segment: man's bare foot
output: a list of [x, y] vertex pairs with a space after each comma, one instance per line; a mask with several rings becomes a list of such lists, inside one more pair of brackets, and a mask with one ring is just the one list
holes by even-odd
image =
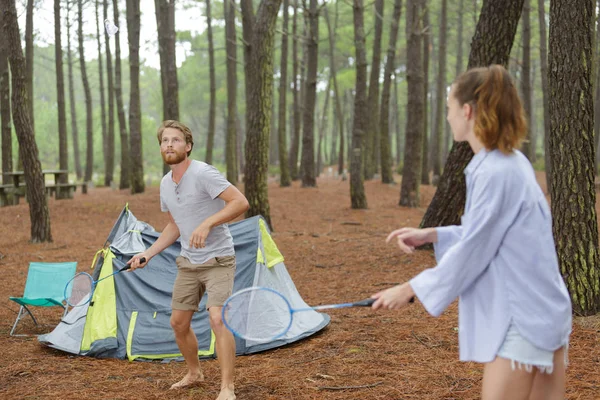
[[196, 386], [204, 380], [204, 375], [203, 377], [202, 371], [196, 374], [188, 372], [184, 378], [178, 382], [172, 385], [170, 389], [183, 389]]
[[223, 387], [217, 399], [218, 400], [236, 400], [236, 396], [234, 392], [234, 386], [232, 385], [228, 385], [230, 386]]

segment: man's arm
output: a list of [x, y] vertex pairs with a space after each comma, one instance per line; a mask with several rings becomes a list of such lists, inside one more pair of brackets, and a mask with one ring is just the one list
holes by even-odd
[[249, 203], [243, 194], [234, 186], [232, 184], [217, 197], [224, 200], [226, 204], [224, 208], [211, 216], [205, 220], [195, 229], [190, 238], [190, 247], [204, 247], [206, 239], [211, 229], [217, 226], [231, 221], [249, 209]]
[[[175, 242], [179, 238], [180, 234], [179, 230], [170, 212], [167, 213], [169, 217], [169, 221], [156, 241], [147, 250], [132, 257], [128, 263], [131, 267], [131, 271], [137, 268], [143, 268], [151, 258], [165, 249]], [[146, 261], [144, 263], [140, 263], [140, 259], [145, 257]]]

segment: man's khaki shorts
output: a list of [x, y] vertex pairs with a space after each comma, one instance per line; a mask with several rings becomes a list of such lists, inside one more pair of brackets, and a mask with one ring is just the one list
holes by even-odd
[[236, 267], [235, 256], [226, 256], [213, 258], [202, 264], [192, 264], [186, 257], [178, 256], [176, 260], [178, 271], [173, 289], [172, 302], [172, 308], [176, 310], [183, 310], [198, 311], [200, 302], [205, 290], [208, 294], [208, 298], [206, 306], [207, 311], [210, 307], [221, 307], [227, 299], [232, 293], [234, 278]]

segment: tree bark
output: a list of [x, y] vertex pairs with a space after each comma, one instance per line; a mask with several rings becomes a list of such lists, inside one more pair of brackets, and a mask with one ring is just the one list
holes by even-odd
[[395, 69], [395, 65], [396, 45], [399, 27], [399, 21], [401, 14], [402, 4], [402, 0], [395, 0], [393, 15], [391, 22], [390, 35], [388, 45], [384, 75], [384, 79], [382, 93], [380, 117], [380, 137], [381, 151], [381, 171], [382, 183], [393, 183], [391, 148], [390, 136], [389, 132], [391, 85], [392, 75]]
[[374, 36], [372, 48], [372, 59], [369, 82], [367, 102], [368, 112], [367, 116], [368, 120], [364, 137], [365, 147], [363, 161], [364, 178], [368, 180], [372, 179], [377, 169], [379, 135], [379, 104], [380, 90], [379, 81], [381, 70], [381, 41], [383, 28], [384, 4], [384, 0], [375, 0], [374, 5]]
[[145, 186], [143, 168], [141, 120], [140, 88], [139, 87], [139, 51], [140, 29], [140, 0], [127, 0], [127, 7], [126, 5], [129, 49], [130, 87], [129, 119], [130, 137], [131, 185], [131, 194], [141, 193], [145, 191]]
[[19, 152], [24, 168], [27, 198], [29, 202], [29, 208], [31, 228], [31, 243], [52, 242], [50, 218], [45, 191], [45, 187], [39, 155], [30, 119], [30, 104], [28, 100], [25, 60], [23, 56], [16, 9], [14, 0], [1, 0], [0, 5], [3, 15], [3, 34], [8, 45], [8, 55], [12, 79], [12, 104], [13, 120], [19, 145]]
[[420, 184], [422, 161], [423, 154], [421, 150], [423, 137], [424, 97], [422, 46], [422, 0], [408, 0], [407, 5], [407, 68], [408, 98], [406, 128], [406, 143], [404, 157], [404, 163], [399, 205], [409, 207], [420, 207]]
[[302, 180], [302, 187], [316, 187], [314, 143], [314, 133], [317, 77], [318, 57], [318, 42], [319, 38], [318, 25], [319, 14], [317, 0], [310, 0], [310, 7], [308, 11], [309, 29], [307, 39], [307, 74], [305, 82], [303, 120], [302, 158], [301, 162]]
[[550, 6], [549, 56], [549, 75], [551, 132], [549, 144], [553, 169], [551, 185], [553, 230], [560, 267], [571, 296], [574, 311], [581, 315], [592, 315], [600, 311], [600, 259], [598, 251], [598, 229], [595, 205], [596, 197], [594, 182], [595, 151], [593, 145], [593, 126], [594, 122], [592, 88], [592, 41], [593, 1], [553, 0]]
[[250, 206], [246, 216], [262, 215], [272, 229], [268, 196], [267, 176], [268, 170], [268, 149], [271, 113], [271, 103], [273, 99], [273, 50], [275, 25], [281, 0], [262, 0], [255, 16], [252, 10], [251, 0], [242, 0], [241, 4], [247, 55], [247, 63], [245, 68], [247, 85], [246, 142], [245, 148], [246, 158], [245, 181], [245, 194]]
[[298, 59], [297, 19], [298, 15], [298, 0], [294, 0], [294, 15], [292, 21], [293, 28], [292, 53], [293, 60], [292, 64], [293, 112], [292, 116], [293, 120], [293, 125], [292, 138], [289, 157], [290, 175], [292, 180], [297, 180], [299, 175], [298, 168], [298, 157], [300, 137], [300, 106], [299, 91], [298, 74], [299, 70]]
[[521, 85], [521, 95], [528, 124], [527, 131], [527, 136], [522, 147], [522, 152], [530, 161], [534, 161], [535, 148], [533, 146], [531, 123], [532, 109], [531, 76], [531, 54], [530, 50], [531, 34], [530, 11], [530, 0], [524, 0], [523, 9], [521, 18], [522, 22], [522, 30], [521, 34], [522, 44], [522, 56], [520, 81]]
[[70, 15], [71, 7], [71, 1], [67, 1], [67, 15], [66, 19], [67, 27], [67, 53], [68, 71], [69, 93], [70, 112], [71, 120], [71, 132], [73, 147], [73, 154], [75, 166], [75, 171], [77, 180], [80, 180], [83, 176], [81, 161], [79, 142], [79, 135], [75, 102], [75, 95], [73, 73], [73, 58], [71, 48], [71, 27], [72, 27]]
[[289, 7], [289, 0], [283, 0], [283, 20], [281, 40], [280, 80], [279, 93], [278, 126], [279, 168], [280, 166], [280, 187], [287, 187], [291, 185], [291, 178], [289, 169], [286, 136], [286, 119], [287, 103], [286, 99], [288, 88], [287, 76], [288, 60], [288, 41], [289, 15], [288, 11]]
[[[127, 129], [127, 125], [123, 101], [122, 88], [121, 68], [120, 45], [120, 33], [118, 30], [114, 36], [115, 40], [115, 70], [114, 93], [116, 103], [119, 128], [119, 133], [121, 150], [120, 165], [121, 170], [119, 188], [125, 189], [130, 187], [131, 175], [131, 162], [129, 152], [129, 137]], [[113, 16], [115, 25], [119, 26], [119, 15], [118, 0], [113, 0]]]
[[207, 30], [208, 44], [209, 66], [210, 94], [210, 100], [208, 122], [208, 127], [205, 162], [209, 164], [213, 164], [213, 152], [215, 131], [216, 109], [216, 82], [215, 73], [214, 50], [211, 13], [210, 6], [211, 0], [206, 0], [206, 8]]
[[[67, 138], [66, 115], [65, 97], [62, 48], [61, 37], [61, 31], [60, 0], [54, 0], [55, 48], [55, 59], [56, 77], [57, 99], [58, 125], [59, 149], [58, 147], [59, 159], [59, 168], [63, 170], [68, 170], [68, 147]], [[56, 198], [59, 199], [68, 197], [68, 193], [57, 191]], [[68, 178], [65, 174], [59, 178], [59, 183], [67, 183]]]
[[[112, 60], [112, 56], [110, 44], [110, 37], [104, 28], [107, 74], [108, 96], [108, 119], [106, 143], [105, 170], [105, 185], [110, 187], [114, 179], [115, 147], [115, 133], [114, 128], [115, 124], [114, 95], [114, 86]], [[103, 14], [104, 20], [108, 20], [108, 0], [103, 0]]]
[[27, 0], [26, 11], [25, 43], [25, 57], [26, 77], [26, 81], [30, 114], [30, 118], [32, 130], [35, 136], [34, 97], [34, 55], [33, 32], [34, 28], [33, 23], [34, 0]]
[[237, 58], [235, 20], [235, 0], [224, 0], [224, 7], [226, 29], [226, 49], [227, 59], [226, 63], [227, 75], [227, 129], [226, 152], [227, 176], [228, 181], [235, 186], [238, 182], [237, 133]]
[[84, 182], [90, 182], [92, 178], [94, 154], [93, 129], [92, 101], [84, 54], [84, 49], [83, 45], [84, 41], [83, 34], [83, 0], [78, 0], [78, 45], [80, 65], [80, 69], [84, 90], [86, 113], [86, 142], [87, 146], [86, 155], [86, 165], [84, 177]]
[[[479, 19], [472, 42], [468, 68], [493, 64], [507, 65], [522, 9], [523, 0], [500, 0], [494, 1], [484, 0]], [[466, 189], [463, 171], [474, 154], [467, 142], [454, 144], [448, 158], [436, 192], [421, 222], [421, 227], [428, 227], [446, 225], [458, 225], [463, 214], [466, 195]]]
[[438, 71], [436, 94], [436, 113], [434, 131], [435, 132], [432, 138], [433, 156], [433, 179], [434, 183], [438, 183], [442, 170], [442, 144], [444, 137], [445, 116], [446, 86], [446, 58], [447, 48], [446, 50], [448, 32], [447, 25], [447, 0], [442, 0], [439, 31]]
[[[2, 29], [4, 25], [2, 12], [0, 12], [0, 32], [3, 32], [0, 36], [0, 123], [2, 155], [2, 172], [12, 172], [13, 166], [11, 118], [10, 89], [10, 79], [8, 59], [8, 43], [5, 35]], [[6, 184], [9, 183], [11, 178], [3, 175], [2, 183]]]
[[364, 140], [368, 122], [367, 95], [367, 65], [364, 26], [364, 9], [363, 0], [353, 0], [354, 37], [356, 56], [356, 80], [354, 104], [354, 116], [352, 134], [352, 151], [350, 160], [350, 185], [351, 207], [354, 209], [367, 209], [367, 200], [364, 188], [363, 159], [365, 155], [364, 150]]
[[98, 70], [101, 114], [101, 124], [102, 146], [102, 154], [103, 156], [105, 177], [104, 184], [106, 185], [107, 156], [108, 152], [107, 145], [108, 145], [107, 136], [106, 113], [104, 82], [103, 62], [102, 55], [102, 47], [100, 31], [99, 10], [99, 0], [95, 0], [96, 33], [98, 56]]
[[424, 88], [423, 107], [423, 129], [422, 152], [421, 184], [430, 185], [430, 163], [429, 117], [429, 79], [430, 49], [430, 42], [433, 45], [431, 37], [431, 32], [432, 32], [429, 15], [429, 8], [426, 0], [424, 0], [423, 19], [423, 84]]

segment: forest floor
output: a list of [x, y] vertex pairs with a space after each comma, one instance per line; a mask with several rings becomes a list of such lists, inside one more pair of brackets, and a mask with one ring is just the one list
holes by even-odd
[[[8, 336], [19, 307], [7, 297], [22, 295], [29, 261], [78, 261], [78, 270], [88, 270], [95, 252], [101, 248], [121, 209], [127, 202], [136, 217], [162, 230], [167, 220], [159, 210], [158, 189], [154, 187], [139, 195], [103, 188], [90, 189], [88, 195], [76, 194], [73, 200], [49, 201], [54, 242], [45, 244], [30, 244], [29, 208], [24, 204], [0, 209], [0, 399], [216, 399], [219, 387], [218, 360], [202, 361], [206, 382], [197, 388], [178, 391], [169, 390], [170, 385], [180, 379], [186, 371], [184, 363], [134, 362], [73, 356], [42, 346], [35, 337], [12, 337]], [[482, 374], [482, 365], [458, 361], [457, 306], [455, 301], [439, 319], [429, 316], [418, 302], [400, 311], [372, 311], [368, 309], [343, 309], [329, 312], [332, 321], [327, 328], [312, 337], [282, 348], [236, 359], [236, 391], [239, 399], [479, 399]], [[398, 207], [400, 184], [386, 185], [374, 180], [365, 183], [369, 209], [350, 210], [349, 182], [334, 178], [318, 178], [318, 188], [302, 189], [297, 181], [290, 188], [280, 188], [275, 181], [268, 186], [275, 241], [285, 258], [285, 264], [301, 296], [310, 305], [342, 302], [361, 299], [389, 286], [405, 281], [423, 269], [434, 265], [433, 251], [419, 251], [409, 256], [401, 254], [395, 245], [385, 245], [385, 236], [396, 227], [418, 225], [435, 191], [433, 186], [422, 186], [422, 207], [414, 209]], [[600, 399], [600, 316], [575, 319], [570, 343], [566, 393], [568, 399]], [[46, 333], [60, 320], [60, 310], [54, 308], [36, 312], [45, 326], [37, 331], [30, 319], [23, 319], [19, 332]]]

